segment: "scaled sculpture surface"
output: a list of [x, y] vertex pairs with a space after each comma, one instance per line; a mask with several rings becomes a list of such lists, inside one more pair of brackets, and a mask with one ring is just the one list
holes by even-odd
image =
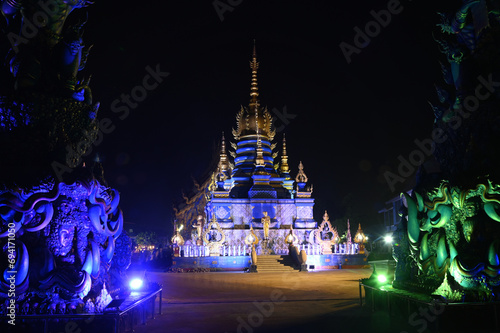
[[440, 173], [427, 173], [423, 167], [411, 195], [405, 194], [407, 211], [396, 235], [394, 254], [397, 263], [393, 287], [439, 295], [450, 301], [499, 301], [500, 283], [500, 263], [498, 255], [500, 248], [500, 132], [500, 47], [499, 1], [464, 1], [461, 6], [441, 15], [441, 31], [433, 35], [449, 63], [441, 65], [444, 79], [437, 87], [439, 105], [433, 106], [435, 114], [434, 130], [432, 134], [434, 155], [440, 169]]
[[[88, 79], [78, 79], [78, 72], [83, 69], [90, 48], [83, 45], [82, 37], [86, 14], [82, 9], [91, 3], [87, 1], [33, 1], [9, 0], [0, 2], [2, 13], [7, 23], [7, 37], [12, 47], [7, 57], [11, 78], [0, 90], [0, 283], [0, 314], [5, 315], [10, 298], [9, 293], [11, 272], [15, 272], [15, 295], [16, 313], [26, 314], [65, 313], [99, 310], [122, 288], [123, 274], [130, 264], [132, 246], [130, 238], [123, 232], [123, 217], [119, 206], [120, 196], [117, 191], [106, 186], [99, 163], [89, 168], [82, 164], [82, 157], [96, 138], [98, 103], [93, 103]], [[32, 30], [27, 27], [35, 16], [45, 21]]]

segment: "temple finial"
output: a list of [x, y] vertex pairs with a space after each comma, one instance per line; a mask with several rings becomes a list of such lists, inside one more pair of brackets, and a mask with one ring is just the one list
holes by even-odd
[[283, 143], [282, 156], [287, 156], [286, 145], [286, 137], [284, 132], [283, 135]]
[[229, 165], [226, 152], [225, 141], [224, 132], [222, 132], [221, 145], [220, 157], [219, 162], [219, 173], [225, 174], [224, 175], [226, 178], [229, 167]]
[[284, 133], [283, 136], [283, 147], [282, 151], [281, 162], [280, 171], [283, 177], [284, 175], [285, 179], [290, 179], [289, 172], [288, 158], [286, 148], [286, 138]]
[[254, 43], [252, 59], [250, 62], [250, 67], [252, 71], [251, 85], [250, 98], [251, 96], [249, 105], [251, 108], [259, 106], [258, 95], [259, 97], [258, 88], [257, 76], [257, 72], [259, 65], [257, 61], [255, 41], [255, 39], [254, 38]]
[[256, 166], [258, 167], [262, 167], [266, 164], [265, 163], [263, 156], [262, 140], [261, 140], [259, 124], [258, 123], [258, 118], [257, 107], [255, 110], [255, 122], [257, 138], [257, 142], [256, 159]]
[[300, 160], [299, 167], [299, 171], [295, 179], [297, 183], [307, 183], [308, 181], [308, 179], [306, 175], [303, 170], [304, 168], [302, 163]]
[[222, 137], [221, 141], [222, 139], [221, 146], [221, 153], [224, 154], [225, 154], [226, 149], [225, 145], [225, 141], [224, 132], [222, 132]]
[[259, 135], [257, 142], [257, 147], [256, 166], [259, 167], [264, 167], [265, 165], [265, 161], [263, 156], [263, 152], [262, 143], [260, 136]]

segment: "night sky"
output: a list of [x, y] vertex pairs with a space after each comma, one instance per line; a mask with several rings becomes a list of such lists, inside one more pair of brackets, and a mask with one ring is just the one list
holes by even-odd
[[[384, 10], [395, 1], [236, 1], [220, 0], [220, 4], [230, 4], [232, 11], [217, 12], [212, 1], [151, 1], [123, 2], [98, 0], [88, 10], [89, 18], [84, 39], [86, 43], [94, 45], [83, 75], [93, 75], [91, 84], [94, 100], [101, 102], [99, 118], [111, 118], [114, 128], [93, 151], [88, 160], [100, 156], [108, 183], [121, 192], [125, 220], [136, 225], [158, 227], [171, 231], [172, 205], [182, 202], [182, 191], [188, 194], [194, 189], [192, 179], [202, 182], [213, 164], [223, 130], [229, 142], [240, 105], [248, 105], [250, 86], [249, 60], [255, 38], [260, 66], [258, 76], [261, 103], [277, 116], [276, 126], [280, 128], [275, 140], [281, 141], [282, 133], [286, 133], [290, 168], [295, 178], [299, 161], [303, 162], [307, 176], [314, 186], [315, 218], [319, 223], [326, 208], [332, 220], [350, 217], [352, 225], [370, 226], [380, 222], [379, 210], [405, 186], [410, 187], [412, 177], [392, 192], [384, 179], [384, 170], [397, 171], [399, 154], [406, 158], [416, 147], [413, 140], [428, 138], [432, 129], [433, 115], [427, 100], [435, 100], [433, 84], [441, 79], [438, 59], [444, 60], [430, 34], [438, 21], [437, 9], [421, 1], [400, 1], [398, 14], [391, 15], [391, 19], [348, 64], [339, 46], [342, 41], [354, 46], [355, 27], [362, 29], [374, 19], [370, 12]], [[170, 73], [144, 100], [129, 108], [129, 114], [113, 111], [112, 103], [142, 84], [148, 67]], [[284, 108], [290, 117], [283, 120]]]

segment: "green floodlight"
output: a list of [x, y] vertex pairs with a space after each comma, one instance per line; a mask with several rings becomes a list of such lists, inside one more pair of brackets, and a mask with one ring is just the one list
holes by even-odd
[[382, 283], [386, 283], [387, 281], [387, 277], [383, 274], [378, 274], [377, 277], [378, 282]]
[[389, 283], [390, 284], [388, 276], [388, 274], [384, 273], [378, 273], [375, 264], [373, 264], [373, 271], [369, 279], [371, 282], [372, 286], [382, 287], [387, 284]]

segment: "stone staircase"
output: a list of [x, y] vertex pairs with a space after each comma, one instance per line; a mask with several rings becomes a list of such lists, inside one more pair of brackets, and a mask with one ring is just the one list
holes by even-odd
[[258, 255], [257, 258], [257, 272], [291, 272], [298, 271], [300, 270], [295, 268], [294, 263], [291, 257], [287, 255]]

